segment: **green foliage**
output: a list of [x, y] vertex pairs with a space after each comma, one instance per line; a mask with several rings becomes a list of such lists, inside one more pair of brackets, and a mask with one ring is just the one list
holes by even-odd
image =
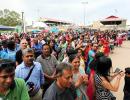
[[14, 11], [11, 11], [7, 9], [3, 9], [5, 10], [0, 10], [0, 25], [13, 26], [21, 25], [22, 21], [20, 17], [20, 14]]

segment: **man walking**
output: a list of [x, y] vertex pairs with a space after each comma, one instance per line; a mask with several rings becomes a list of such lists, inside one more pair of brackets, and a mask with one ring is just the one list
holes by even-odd
[[44, 82], [44, 77], [42, 69], [41, 64], [37, 62], [34, 62], [34, 50], [30, 48], [26, 48], [28, 49], [24, 49], [22, 52], [23, 56], [22, 59], [23, 57], [23, 62], [19, 65], [16, 67], [15, 73], [16, 77], [23, 78], [26, 82], [27, 85], [29, 89], [29, 93], [31, 98], [29, 99], [34, 100], [42, 100], [42, 93], [41, 86]]

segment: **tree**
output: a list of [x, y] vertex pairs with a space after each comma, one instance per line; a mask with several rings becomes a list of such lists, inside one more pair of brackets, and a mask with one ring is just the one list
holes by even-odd
[[20, 19], [20, 14], [14, 11], [11, 11], [7, 9], [3, 9], [5, 10], [0, 10], [0, 25], [13, 26], [21, 25], [22, 21], [21, 17]]

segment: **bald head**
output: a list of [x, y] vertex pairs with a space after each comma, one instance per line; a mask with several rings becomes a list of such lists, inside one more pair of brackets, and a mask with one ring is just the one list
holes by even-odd
[[22, 39], [20, 43], [20, 48], [22, 49], [26, 49], [28, 44], [27, 40], [26, 39]]

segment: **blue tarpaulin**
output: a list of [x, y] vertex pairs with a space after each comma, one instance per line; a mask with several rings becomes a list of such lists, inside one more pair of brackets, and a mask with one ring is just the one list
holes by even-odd
[[8, 30], [12, 30], [16, 29], [8, 26], [6, 26], [0, 25], [0, 30], [4, 30], [4, 31]]
[[32, 30], [32, 33], [36, 33], [40, 32], [40, 30]]
[[59, 31], [60, 30], [56, 27], [52, 27], [50, 31], [54, 33], [58, 33]]

